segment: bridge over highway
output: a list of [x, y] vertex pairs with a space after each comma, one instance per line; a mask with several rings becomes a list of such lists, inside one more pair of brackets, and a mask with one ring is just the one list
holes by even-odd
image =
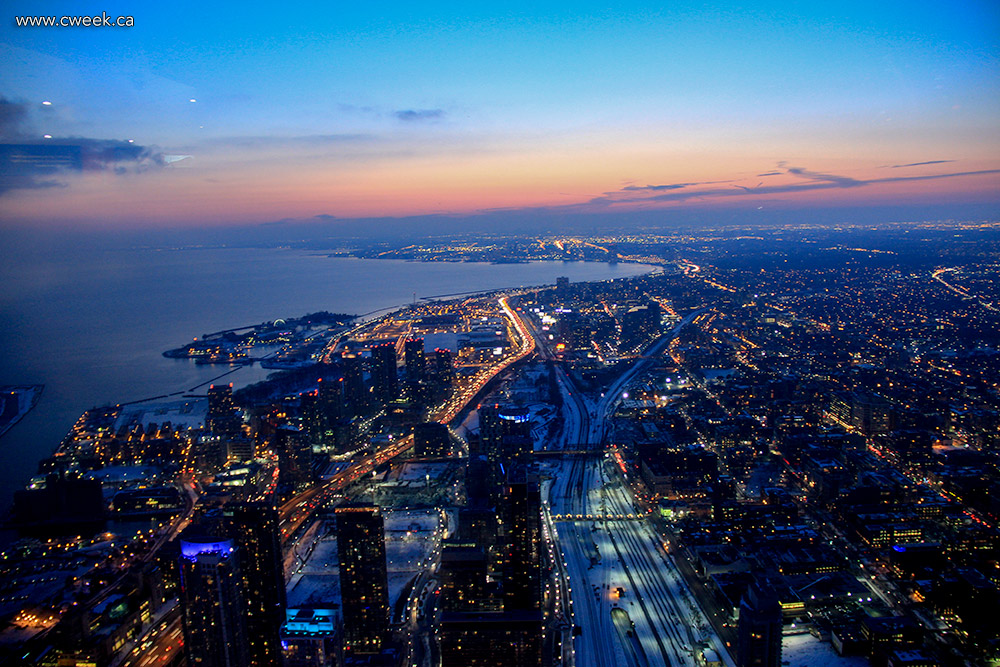
[[596, 521], [600, 522], [645, 520], [646, 516], [640, 513], [628, 513], [626, 514], [569, 514], [551, 515], [552, 521], [557, 522], [582, 521]]
[[537, 450], [533, 453], [535, 458], [552, 458], [575, 457], [595, 457], [604, 455], [607, 451], [601, 446], [580, 445], [582, 446], [571, 446], [571, 448], [547, 450]]

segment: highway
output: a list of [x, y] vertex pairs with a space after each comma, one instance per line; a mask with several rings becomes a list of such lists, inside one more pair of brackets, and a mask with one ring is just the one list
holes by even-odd
[[339, 492], [365, 475], [369, 474], [383, 463], [390, 460], [412, 446], [413, 436], [409, 435], [395, 441], [371, 454], [365, 455], [362, 459], [334, 475], [324, 484], [308, 489], [283, 504], [279, 509], [281, 540], [284, 545], [294, 537], [302, 526], [312, 517], [316, 510], [326, 505], [332, 495]]
[[[410, 447], [414, 441], [411, 434], [385, 446], [366, 456], [338, 473], [325, 483], [307, 490], [290, 499], [279, 508], [281, 539], [284, 546], [294, 539], [300, 529], [314, 514], [316, 510], [326, 505], [331, 497], [373, 470], [383, 463], [392, 459]], [[430, 418], [447, 425], [461, 413], [494, 376], [506, 370], [535, 351], [535, 341], [521, 317], [509, 303], [509, 295], [499, 298], [499, 303], [514, 331], [517, 347], [503, 358], [499, 363], [480, 371], [462, 391], [458, 392]]]
[[952, 272], [958, 272], [959, 268], [941, 268], [936, 270], [931, 273], [932, 279], [938, 282], [952, 292], [963, 299], [975, 300], [983, 307], [989, 310], [996, 312], [1000, 310], [991, 303], [980, 297], [971, 293], [967, 289], [948, 282], [942, 277], [945, 273]]
[[525, 325], [527, 335], [533, 339], [540, 358], [547, 362], [554, 362], [553, 369], [556, 382], [562, 396], [564, 407], [568, 402], [573, 404], [571, 408], [563, 410], [564, 424], [560, 440], [542, 443], [542, 450], [566, 450], [578, 449], [577, 445], [588, 442], [592, 408], [586, 400], [581, 392], [577, 391], [560, 363], [556, 362], [556, 358], [543, 334], [531, 319], [521, 320]]
[[594, 443], [603, 442], [605, 423], [622, 396], [623, 390], [632, 382], [643, 373], [647, 371], [652, 364], [678, 335], [683, 328], [688, 325], [699, 315], [701, 311], [696, 311], [691, 313], [675, 325], [671, 331], [663, 335], [648, 348], [643, 356], [639, 357], [636, 362], [619, 377], [602, 395], [597, 405], [595, 417], [591, 425], [588, 441]]
[[507, 329], [513, 328], [517, 342], [517, 347], [513, 352], [508, 354], [497, 364], [489, 367], [477, 373], [467, 387], [460, 392], [456, 392], [431, 419], [447, 425], [457, 417], [487, 384], [491, 380], [498, 374], [506, 370], [532, 353], [536, 347], [535, 340], [521, 316], [510, 305], [508, 295], [499, 299], [499, 303], [510, 323]]

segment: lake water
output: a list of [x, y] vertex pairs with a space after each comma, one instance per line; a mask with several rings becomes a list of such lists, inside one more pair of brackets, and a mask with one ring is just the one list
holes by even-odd
[[[130, 401], [188, 389], [212, 379], [229, 368], [163, 358], [160, 353], [209, 332], [322, 310], [359, 314], [409, 303], [414, 297], [499, 288], [554, 284], [557, 276], [567, 276], [571, 282], [603, 280], [647, 273], [651, 267], [629, 264], [538, 262], [526, 264], [427, 263], [326, 257], [313, 251], [251, 248], [113, 249], [97, 246], [75, 247], [28, 244], [6, 249], [0, 267], [0, 384], [45, 384], [45, 390], [36, 408], [0, 440], [0, 508], [8, 507], [12, 493], [35, 472], [38, 460], [49, 455], [84, 410], [99, 405]], [[262, 379], [268, 372], [253, 366], [241, 368], [224, 379], [239, 386]]]

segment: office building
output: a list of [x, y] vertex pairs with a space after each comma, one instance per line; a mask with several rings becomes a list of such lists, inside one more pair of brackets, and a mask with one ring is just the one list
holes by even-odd
[[541, 664], [542, 642], [542, 613], [537, 611], [491, 612], [443, 612], [441, 616], [440, 634], [441, 667], [536, 667]]
[[451, 450], [451, 442], [449, 430], [445, 425], [437, 422], [428, 422], [415, 425], [413, 429], [415, 454], [419, 457], [447, 457]]
[[287, 609], [280, 634], [283, 657], [283, 667], [336, 667], [340, 664], [339, 653], [339, 615], [336, 610], [315, 608]]

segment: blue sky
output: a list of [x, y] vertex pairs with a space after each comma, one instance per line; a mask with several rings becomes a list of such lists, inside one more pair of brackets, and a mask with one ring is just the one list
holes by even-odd
[[[242, 3], [39, 3], [8, 3], [0, 29], [0, 96], [23, 112], [13, 140], [79, 138], [126, 141], [150, 148], [151, 154], [191, 156], [150, 168], [63, 175], [59, 188], [17, 188], [0, 195], [12, 219], [111, 219], [130, 224], [212, 224], [328, 214], [347, 217], [473, 212], [500, 207], [582, 207], [605, 194], [638, 184], [733, 182], [751, 197], [757, 174], [776, 171], [792, 185], [801, 179], [788, 166], [880, 184], [878, 169], [905, 163], [947, 161], [921, 167], [918, 193], [937, 201], [997, 201], [1000, 137], [1000, 12], [995, 3], [757, 3], [747, 7], [693, 3], [650, 5], [525, 4], [481, 5], [342, 3], [251, 10]], [[784, 193], [767, 204], [817, 206], [906, 200], [915, 192], [906, 182], [895, 181], [817, 197]], [[12, 16], [24, 14], [72, 15], [103, 12], [135, 16], [133, 28], [17, 28]]]

